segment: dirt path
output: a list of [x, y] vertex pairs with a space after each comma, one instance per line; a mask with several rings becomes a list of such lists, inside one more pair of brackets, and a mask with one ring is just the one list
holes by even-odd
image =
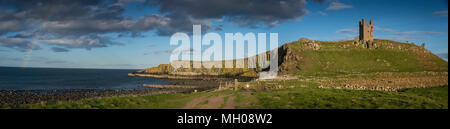
[[[203, 96], [196, 98], [193, 100], [187, 103], [187, 105], [182, 109], [197, 109], [195, 108], [204, 109], [217, 109], [221, 108], [228, 109], [234, 109], [236, 104], [235, 105], [234, 99], [235, 97], [231, 94], [224, 94], [226, 95], [222, 95], [207, 97], [209, 96]], [[228, 97], [227, 101], [225, 102], [224, 102], [226, 97]]]
[[224, 105], [224, 109], [234, 109], [236, 105], [234, 98], [236, 98], [234, 96], [230, 96], [227, 101], [225, 107]]
[[219, 95], [217, 96], [213, 96], [208, 99], [208, 103], [206, 104], [200, 105], [199, 108], [202, 109], [219, 109], [222, 105], [224, 102], [224, 98], [228, 96], [231, 96], [229, 95]]
[[208, 95], [203, 96], [196, 98], [193, 100], [187, 103], [187, 105], [182, 109], [235, 109], [237, 106], [242, 108], [249, 107], [252, 105], [250, 101], [252, 101], [256, 100], [255, 96], [252, 95], [252, 92], [240, 92], [241, 96], [245, 97], [245, 101], [241, 100], [241, 102], [236, 102], [236, 98], [235, 94], [224, 94], [208, 96]]
[[202, 102], [208, 97], [206, 96], [203, 96], [196, 98], [193, 100], [187, 103], [185, 107], [182, 108], [184, 109], [192, 109], [196, 107], [196, 105], [197, 105]]

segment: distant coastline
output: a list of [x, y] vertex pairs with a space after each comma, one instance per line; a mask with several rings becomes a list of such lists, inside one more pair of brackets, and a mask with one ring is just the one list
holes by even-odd
[[235, 76], [227, 76], [209, 75], [180, 75], [162, 74], [143, 73], [137, 73], [131, 72], [133, 73], [128, 73], [128, 76], [133, 77], [143, 77], [154, 78], [165, 79], [184, 80], [215, 80], [230, 81], [236, 79], [237, 79], [240, 81], [249, 81], [257, 78], [253, 77], [249, 77]]

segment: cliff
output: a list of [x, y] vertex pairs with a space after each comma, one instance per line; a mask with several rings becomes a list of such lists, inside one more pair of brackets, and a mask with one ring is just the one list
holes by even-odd
[[[357, 44], [353, 40], [343, 41], [313, 41], [305, 39], [285, 44], [278, 48], [279, 62], [279, 75], [329, 75], [359, 73], [382, 72], [416, 72], [425, 71], [448, 72], [448, 62], [430, 52], [423, 47], [410, 43], [402, 43], [393, 41], [376, 39], [374, 41], [377, 47], [369, 49]], [[135, 73], [144, 74], [163, 74], [189, 76], [199, 75], [218, 76], [230, 76], [257, 77], [259, 71], [264, 71], [267, 67], [248, 68], [248, 62], [254, 61], [258, 62], [257, 56], [245, 58], [245, 68], [213, 68], [209, 69], [203, 68], [197, 68], [173, 69], [169, 64], [162, 64], [156, 67], [146, 69]], [[203, 64], [214, 64], [223, 65], [225, 61], [220, 61], [216, 62], [208, 62]], [[232, 65], [237, 66], [234, 60]]]

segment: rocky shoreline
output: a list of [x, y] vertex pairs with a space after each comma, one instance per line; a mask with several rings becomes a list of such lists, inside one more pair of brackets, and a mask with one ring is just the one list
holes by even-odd
[[65, 101], [74, 101], [83, 99], [94, 98], [105, 97], [120, 96], [141, 95], [158, 94], [162, 93], [179, 92], [184, 92], [181, 90], [176, 91], [172, 90], [110, 90], [88, 89], [65, 89], [63, 90], [0, 90], [0, 107], [5, 105], [16, 106], [24, 104], [33, 104], [42, 102], [51, 103], [55, 103]]
[[124, 89], [120, 90], [102, 89], [56, 89], [34, 90], [0, 90], [0, 107], [10, 106], [11, 107], [15, 107], [24, 104], [34, 104], [43, 102], [47, 103], [55, 103], [67, 101], [75, 101], [84, 99], [105, 97], [122, 96], [147, 95], [159, 94], [168, 93], [189, 93], [195, 91], [201, 91], [210, 90], [218, 87], [220, 82], [214, 81], [209, 81], [187, 80], [174, 80], [168, 85], [176, 85], [180, 87], [185, 86], [194, 85], [200, 88], [168, 88], [170, 89], [163, 88], [152, 88], [144, 89], [128, 90]]

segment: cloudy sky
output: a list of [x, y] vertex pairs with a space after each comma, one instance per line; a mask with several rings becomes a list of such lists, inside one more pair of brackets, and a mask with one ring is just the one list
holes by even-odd
[[226, 33], [248, 32], [261, 33], [279, 33], [279, 40], [281, 44], [297, 40], [302, 37], [318, 40], [344, 40], [353, 39], [357, 34], [358, 21], [362, 18], [375, 19], [375, 38], [399, 41], [408, 41], [420, 44], [425, 42], [427, 49], [444, 58], [448, 59], [448, 0], [317, 0], [0, 0], [0, 66], [27, 67], [89, 68], [97, 68], [132, 69], [148, 67], [163, 63], [168, 63], [171, 50], [177, 47], [169, 45], [170, 35], [176, 32], [192, 33], [192, 24], [202, 24], [202, 32], [216, 32], [222, 35]]

